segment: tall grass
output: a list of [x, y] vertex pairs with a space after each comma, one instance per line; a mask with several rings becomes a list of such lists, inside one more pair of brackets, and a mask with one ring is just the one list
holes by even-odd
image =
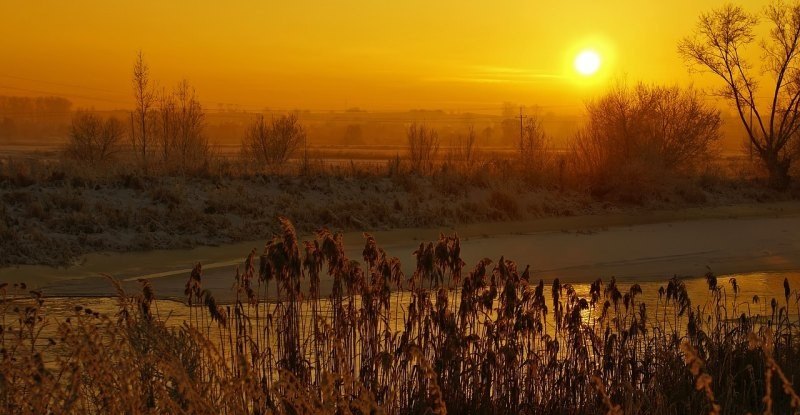
[[0, 334], [0, 405], [5, 413], [318, 413], [343, 414], [510, 413], [669, 414], [698, 413], [791, 413], [800, 407], [792, 382], [798, 368], [798, 324], [799, 296], [786, 282], [783, 297], [769, 300], [740, 298], [737, 280], [721, 283], [712, 273], [707, 275], [709, 294], [704, 303], [693, 303], [683, 282], [674, 277], [659, 291], [657, 303], [649, 309], [637, 284], [623, 289], [615, 280], [593, 282], [587, 296], [580, 296], [572, 285], [531, 280], [529, 271], [504, 258], [479, 261], [470, 272], [464, 269], [458, 236], [441, 236], [438, 241], [419, 244], [413, 274], [404, 276], [398, 260], [387, 255], [368, 234], [360, 261], [345, 256], [341, 235], [322, 229], [312, 241], [300, 242], [290, 221], [281, 219], [281, 232], [266, 244], [263, 253], [251, 252], [234, 277], [235, 302], [222, 305], [203, 286], [203, 266], [197, 265], [188, 277], [185, 292], [190, 317], [180, 326], [166, 324], [169, 317], [159, 313], [152, 286], [142, 280], [141, 294], [128, 294], [118, 284], [117, 313], [112, 317], [76, 306], [63, 321], [47, 315], [53, 305], [23, 285], [2, 287], [2, 330]]

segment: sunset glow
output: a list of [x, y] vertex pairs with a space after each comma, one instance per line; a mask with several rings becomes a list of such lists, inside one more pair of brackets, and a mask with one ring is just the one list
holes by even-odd
[[[621, 0], [612, 3], [580, 1], [568, 5], [514, 0], [501, 6], [487, 1], [466, 5], [452, 1], [431, 3], [416, 0], [390, 3], [354, 0], [333, 3], [236, 1], [228, 3], [178, 0], [167, 2], [148, 0], [133, 3], [90, 0], [77, 3], [4, 0], [0, 5], [0, 95], [62, 94], [78, 105], [105, 109], [130, 107], [130, 67], [137, 51], [141, 48], [156, 78], [170, 86], [185, 78], [196, 86], [200, 100], [209, 108], [228, 104], [251, 110], [263, 108], [337, 110], [355, 107], [377, 110], [420, 108], [465, 109], [499, 108], [504, 101], [556, 108], [561, 112], [579, 112], [591, 92], [575, 82], [574, 59], [582, 49], [591, 48], [600, 54], [603, 65], [592, 81], [620, 75], [649, 82], [676, 82], [704, 86], [705, 79], [692, 80], [674, 49], [677, 41], [694, 27], [696, 16], [718, 3], [710, 0], [651, 3]], [[612, 63], [605, 49], [593, 40], [602, 39], [617, 50]], [[755, 11], [767, 3], [760, 0], [747, 5]], [[643, 37], [640, 33], [654, 27], [660, 28]]]
[[584, 50], [575, 58], [574, 65], [576, 71], [584, 76], [590, 76], [595, 74], [600, 69], [601, 63], [601, 57], [595, 50]]

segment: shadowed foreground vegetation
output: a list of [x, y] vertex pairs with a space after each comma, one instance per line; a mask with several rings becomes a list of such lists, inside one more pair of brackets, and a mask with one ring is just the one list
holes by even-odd
[[[800, 360], [796, 316], [800, 295], [785, 282], [783, 295], [771, 300], [739, 298], [737, 281], [721, 282], [708, 273], [709, 295], [703, 304], [692, 303], [684, 284], [675, 277], [659, 290], [656, 307], [647, 308], [637, 283], [623, 290], [613, 281], [597, 280], [583, 297], [568, 284], [529, 281], [529, 272], [502, 258], [495, 263], [485, 258], [470, 271], [464, 269], [458, 236], [443, 236], [437, 241], [419, 246], [415, 273], [403, 276], [398, 259], [389, 257], [368, 234], [360, 263], [344, 256], [341, 235], [320, 229], [314, 240], [301, 243], [288, 220], [281, 220], [282, 231], [267, 243], [262, 256], [253, 251], [233, 278], [236, 302], [221, 306], [203, 286], [202, 266], [197, 265], [187, 280], [185, 295], [191, 317], [180, 326], [166, 326], [148, 281], [142, 281], [142, 294], [128, 295], [118, 286], [118, 312], [112, 317], [78, 307], [62, 322], [47, 316], [49, 307], [58, 305], [21, 285], [3, 287], [0, 369], [0, 405], [5, 413], [194, 413], [199, 414], [410, 413], [575, 414], [792, 413], [800, 403], [792, 385]], [[320, 278], [333, 278], [335, 288], [327, 299], [319, 295]]]

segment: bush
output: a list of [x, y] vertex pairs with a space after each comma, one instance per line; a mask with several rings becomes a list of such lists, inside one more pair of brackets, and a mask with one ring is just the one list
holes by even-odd
[[644, 185], [658, 186], [676, 175], [695, 172], [710, 157], [713, 145], [720, 137], [720, 112], [704, 104], [695, 90], [639, 84], [633, 89], [620, 84], [598, 100], [587, 104], [588, 119], [587, 124], [577, 135], [573, 143], [574, 160], [579, 180], [596, 193], [630, 188], [634, 191]]
[[87, 112], [79, 111], [73, 118], [68, 143], [64, 149], [67, 157], [76, 161], [92, 166], [109, 161], [120, 149], [120, 145], [124, 136], [124, 127], [121, 121], [115, 118], [102, 119], [97, 115]]
[[497, 191], [493, 191], [490, 195], [488, 201], [489, 207], [495, 209], [503, 214], [508, 219], [515, 219], [520, 217], [520, 210], [518, 202], [514, 198], [514, 197], [505, 192]]
[[289, 158], [293, 155], [306, 140], [306, 132], [295, 114], [288, 114], [273, 120], [268, 124], [262, 115], [251, 124], [242, 143], [242, 152], [244, 156], [252, 161], [265, 164], [271, 167], [279, 166], [287, 162]]

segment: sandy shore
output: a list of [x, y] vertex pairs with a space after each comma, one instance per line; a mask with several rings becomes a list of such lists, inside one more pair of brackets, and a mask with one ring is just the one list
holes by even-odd
[[[406, 272], [410, 273], [414, 265], [411, 253], [422, 241], [434, 240], [440, 232], [450, 233], [457, 231], [462, 239], [462, 255], [469, 269], [481, 258], [497, 259], [502, 255], [523, 265], [530, 264], [537, 276], [547, 279], [558, 277], [567, 281], [586, 281], [597, 277], [647, 280], [668, 278], [673, 275], [694, 276], [704, 274], [709, 268], [717, 274], [800, 270], [800, 202], [785, 202], [635, 213], [559, 217], [517, 222], [492, 223], [462, 226], [457, 229], [405, 229], [375, 232], [376, 239], [388, 253], [401, 259]], [[91, 254], [84, 257], [80, 265], [64, 268], [41, 266], [20, 266], [0, 269], [0, 282], [25, 281], [29, 286], [41, 288], [50, 296], [97, 296], [113, 294], [110, 285], [99, 273], [105, 273], [124, 281], [126, 286], [135, 290], [138, 278], [150, 278], [159, 297], [180, 298], [190, 267], [198, 261], [205, 265], [204, 285], [215, 292], [219, 300], [225, 301], [231, 286], [235, 267], [251, 249], [261, 250], [265, 241], [251, 241], [216, 247], [204, 247], [187, 250], [162, 250], [146, 252]], [[360, 233], [346, 233], [345, 238], [347, 253], [351, 258], [359, 259], [364, 240]]]

